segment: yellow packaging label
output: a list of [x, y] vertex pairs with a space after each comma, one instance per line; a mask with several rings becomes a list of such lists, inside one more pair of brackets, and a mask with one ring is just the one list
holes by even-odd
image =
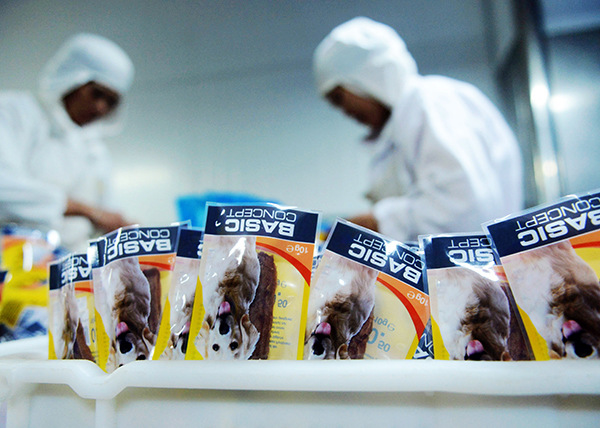
[[533, 354], [535, 360], [542, 361], [549, 360], [550, 358], [548, 351], [548, 345], [545, 339], [540, 335], [529, 317], [526, 312], [519, 308], [519, 312], [521, 316], [530, 344]]
[[185, 355], [185, 360], [203, 360], [204, 358], [192, 343], [192, 339], [195, 338], [200, 330], [205, 314], [203, 303], [202, 284], [198, 277], [194, 298], [192, 318], [191, 319], [189, 335], [187, 347], [187, 351]]
[[49, 341], [48, 356], [49, 360], [57, 360], [56, 353], [54, 346], [54, 338], [51, 330], [48, 331]]
[[97, 343], [97, 365], [105, 371], [107, 371], [107, 365], [109, 357], [110, 351], [111, 340], [108, 335], [105, 328], [103, 323], [102, 318], [97, 310], [95, 312], [96, 325]]
[[301, 341], [300, 337], [305, 319], [305, 294], [308, 290], [308, 284], [310, 280], [310, 270], [314, 248], [314, 244], [291, 244], [264, 237], [257, 240], [258, 251], [263, 251], [273, 257], [277, 276], [273, 309], [272, 327], [270, 335], [268, 359], [297, 359]]
[[376, 282], [375, 295], [375, 303], [373, 329], [370, 335], [364, 358], [371, 359], [407, 359], [413, 358], [420, 335], [423, 331], [428, 315], [427, 308], [429, 299], [425, 293], [420, 293], [412, 288], [401, 283], [392, 285], [393, 280], [389, 279]]
[[[438, 323], [437, 323], [433, 314], [433, 298], [432, 301], [432, 313], [431, 320], [433, 341], [434, 351], [434, 355], [435, 359], [448, 360], [450, 359], [450, 355], [446, 349], [443, 341], [442, 336]], [[431, 287], [430, 290], [431, 293]]]

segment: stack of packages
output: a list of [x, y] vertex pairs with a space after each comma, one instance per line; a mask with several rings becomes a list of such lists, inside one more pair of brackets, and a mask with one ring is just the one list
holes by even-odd
[[90, 243], [87, 254], [71, 254], [50, 265], [50, 293], [49, 354], [51, 359], [84, 358], [94, 361], [105, 371], [111, 372], [126, 363], [137, 360], [270, 359], [299, 359], [302, 355], [306, 309], [320, 218], [318, 213], [270, 204], [252, 205], [208, 204], [205, 231], [195, 230], [184, 224], [165, 227], [131, 227], [119, 229]]
[[427, 236], [419, 238], [425, 253], [428, 284], [432, 295], [431, 316], [435, 358], [459, 360], [465, 359], [484, 360], [533, 360], [598, 358], [600, 343], [600, 192], [592, 192], [564, 198], [554, 203], [540, 206], [483, 224], [483, 233], [466, 235]]
[[50, 265], [50, 358], [88, 358], [108, 373], [133, 360], [288, 359], [426, 359], [507, 361], [597, 357], [600, 331], [600, 193], [574, 196], [482, 225], [482, 231], [462, 234], [420, 236], [419, 246], [398, 242], [338, 218], [318, 253], [320, 214], [273, 204], [207, 204], [205, 230], [199, 231], [182, 224], [155, 228], [134, 227], [119, 229], [90, 244], [87, 254], [71, 254]]
[[152, 359], [181, 359], [187, 345], [187, 335], [197, 280], [197, 270], [202, 240], [202, 232], [189, 229], [184, 224], [162, 227], [129, 227], [116, 230], [90, 243], [87, 254], [71, 254], [51, 264], [49, 268], [49, 358], [54, 359], [84, 358], [96, 362], [103, 370], [110, 372], [130, 361]]

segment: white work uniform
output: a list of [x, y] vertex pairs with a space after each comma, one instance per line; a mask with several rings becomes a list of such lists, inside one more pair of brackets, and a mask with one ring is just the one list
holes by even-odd
[[106, 147], [100, 138], [108, 130], [115, 130], [118, 118], [113, 114], [106, 119], [81, 127], [70, 120], [62, 104], [62, 97], [74, 89], [92, 80], [115, 90], [122, 96], [129, 89], [133, 76], [133, 67], [130, 60], [120, 48], [108, 40], [90, 34], [80, 34], [69, 40], [50, 61], [40, 77], [40, 95], [24, 92], [4, 92], [0, 94], [0, 224], [14, 223], [44, 231], [52, 229], [59, 231], [64, 247], [81, 249], [94, 231], [91, 222], [83, 217], [63, 217], [69, 198], [106, 209], [113, 209], [110, 199], [110, 158]]
[[360, 17], [335, 28], [321, 43], [315, 52], [314, 64], [318, 88], [324, 96], [338, 85], [358, 95], [371, 97], [390, 108], [392, 114], [376, 140], [364, 142], [373, 148], [367, 197], [374, 203], [373, 212], [382, 234], [404, 241], [415, 241], [419, 235], [481, 231], [481, 223], [522, 210], [522, 163], [518, 144], [511, 130], [497, 109], [480, 91], [470, 84], [441, 76], [420, 76], [415, 63], [398, 34], [388, 26]]

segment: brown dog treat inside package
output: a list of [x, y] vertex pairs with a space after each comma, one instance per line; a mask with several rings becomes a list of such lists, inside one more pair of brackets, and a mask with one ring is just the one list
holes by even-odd
[[150, 313], [148, 319], [148, 326], [151, 332], [156, 335], [159, 329], [161, 313], [161, 286], [160, 273], [157, 268], [150, 268], [148, 269], [143, 269], [142, 272], [148, 281], [150, 288]]
[[364, 357], [369, 338], [373, 328], [374, 315], [374, 311], [371, 311], [370, 317], [366, 320], [361, 329], [351, 340], [348, 347], [348, 355], [350, 359], [363, 359]]
[[95, 362], [92, 352], [86, 341], [84, 330], [80, 321], [77, 326], [76, 335], [76, 340], [73, 347], [74, 357], [76, 359], [85, 359], [90, 361]]
[[273, 309], [275, 301], [276, 288], [277, 284], [277, 272], [273, 256], [269, 255], [264, 252], [258, 252], [258, 257], [260, 265], [260, 276], [255, 298], [249, 309], [250, 320], [256, 327], [260, 333], [260, 337], [255, 349], [250, 359], [267, 359], [269, 354], [269, 345], [273, 320]]

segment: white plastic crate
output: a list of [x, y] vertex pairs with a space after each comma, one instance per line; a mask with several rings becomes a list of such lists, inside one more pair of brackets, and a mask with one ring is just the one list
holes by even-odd
[[142, 361], [131, 363], [108, 375], [88, 361], [46, 361], [46, 337], [0, 345], [0, 398], [5, 404], [5, 426], [10, 428], [23, 427], [233, 427], [393, 427], [398, 426], [427, 427], [474, 426], [499, 427], [555, 427], [598, 426], [600, 419], [600, 361], [497, 362], [407, 361], [204, 361], [176, 362]]

